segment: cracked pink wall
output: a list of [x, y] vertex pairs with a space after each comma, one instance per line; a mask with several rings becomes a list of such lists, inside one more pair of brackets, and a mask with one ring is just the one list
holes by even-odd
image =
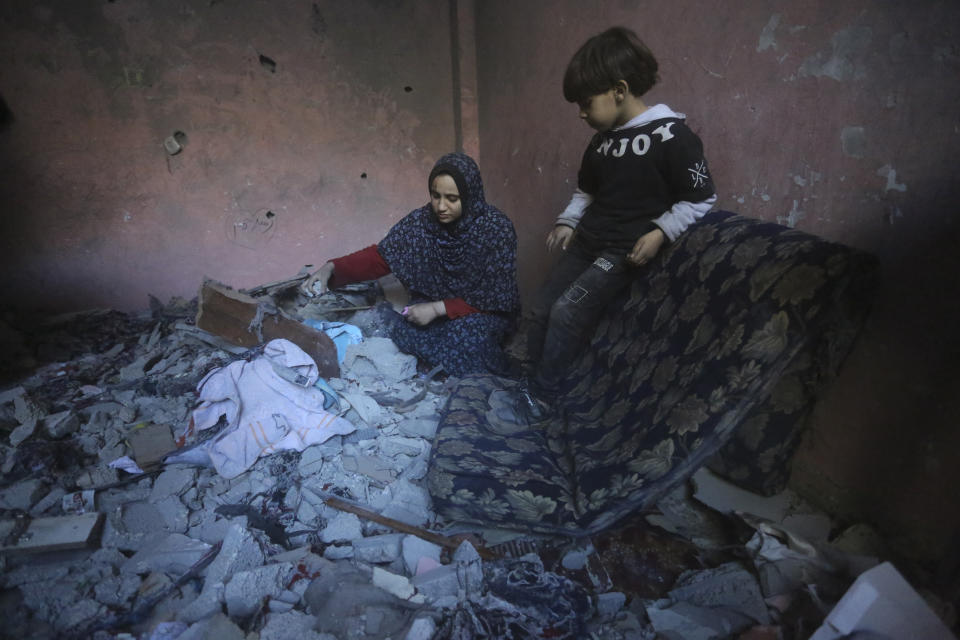
[[[60, 310], [106, 306], [124, 309], [146, 309], [148, 292], [165, 301], [174, 295], [192, 298], [205, 275], [239, 288], [289, 277], [306, 265], [375, 243], [398, 218], [427, 201], [426, 176], [436, 158], [454, 147], [449, 7], [446, 2], [314, 1], [184, 2], [30, 2], [18, 0], [0, 6], [0, 91], [16, 119], [0, 133], [0, 199], [4, 207], [1, 239], [4, 304]], [[185, 150], [171, 157], [164, 151], [163, 140], [178, 130], [187, 134]]]
[[960, 194], [960, 166], [954, 158], [960, 135], [956, 106], [960, 101], [960, 4], [944, 1], [912, 3], [812, 0], [789, 3], [755, 0], [735, 4], [666, 0], [601, 2], [484, 0], [477, 17], [481, 155], [490, 198], [517, 222], [521, 246], [521, 280], [527, 300], [549, 264], [542, 241], [574, 189], [580, 156], [592, 132], [562, 96], [561, 79], [570, 56], [586, 38], [616, 23], [634, 28], [659, 57], [661, 81], [647, 97], [647, 104], [663, 102], [684, 113], [703, 140], [724, 209], [785, 224], [873, 252], [883, 261], [883, 285], [875, 311], [853, 357], [817, 409], [813, 429], [796, 464], [793, 483], [846, 520], [861, 518], [877, 523], [912, 554], [937, 559], [960, 530], [954, 492], [960, 460], [958, 358], [960, 354], [960, 258], [956, 203]]

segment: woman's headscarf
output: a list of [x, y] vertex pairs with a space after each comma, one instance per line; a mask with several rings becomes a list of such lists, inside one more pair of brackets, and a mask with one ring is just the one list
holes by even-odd
[[444, 156], [436, 163], [428, 178], [428, 190], [437, 175], [449, 174], [459, 189], [462, 214], [459, 219], [448, 224], [439, 223], [430, 204], [413, 211], [393, 226], [377, 249], [396, 276], [415, 294], [419, 294], [433, 301], [458, 297], [481, 311], [513, 313], [519, 309], [519, 297], [516, 279], [516, 262], [517, 242], [513, 224], [503, 213], [485, 201], [481, 176], [475, 161], [464, 153], [452, 153]]

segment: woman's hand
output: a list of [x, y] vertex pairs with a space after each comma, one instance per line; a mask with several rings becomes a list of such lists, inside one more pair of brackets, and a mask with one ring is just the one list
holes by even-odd
[[317, 271], [302, 283], [299, 288], [301, 293], [308, 297], [312, 297], [316, 295], [322, 295], [328, 291], [328, 283], [334, 272], [334, 266], [332, 262], [327, 262]]
[[437, 318], [446, 315], [446, 309], [442, 300], [433, 302], [419, 303], [406, 307], [404, 315], [407, 321], [419, 326], [425, 326]]
[[651, 260], [656, 256], [664, 242], [666, 237], [664, 232], [658, 228], [641, 236], [635, 244], [632, 250], [626, 257], [628, 263], [639, 266], [645, 264]]
[[573, 235], [574, 231], [572, 228], [566, 225], [558, 224], [553, 229], [547, 236], [546, 245], [549, 253], [558, 248], [562, 250], [566, 250]]

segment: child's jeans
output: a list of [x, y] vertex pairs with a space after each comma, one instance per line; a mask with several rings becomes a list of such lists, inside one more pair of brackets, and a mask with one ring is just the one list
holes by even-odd
[[607, 305], [638, 275], [638, 268], [626, 262], [627, 249], [608, 249], [595, 256], [576, 250], [566, 252], [561, 256], [538, 295], [533, 311], [532, 323], [527, 338], [528, 355], [534, 366], [531, 384], [533, 392], [549, 401], [553, 400], [557, 386], [582, 348]]

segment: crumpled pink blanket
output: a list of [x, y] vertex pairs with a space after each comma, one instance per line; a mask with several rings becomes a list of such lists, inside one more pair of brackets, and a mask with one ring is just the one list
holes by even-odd
[[261, 455], [288, 449], [302, 450], [311, 445], [322, 443], [334, 435], [352, 433], [356, 427], [348, 421], [324, 410], [324, 393], [314, 386], [319, 376], [318, 369], [312, 358], [295, 344], [285, 339], [275, 339], [265, 345], [263, 354], [250, 362], [238, 361], [209, 372], [198, 385], [200, 404], [193, 412], [194, 427], [199, 430], [210, 428], [225, 414], [228, 424], [222, 432], [201, 445], [207, 452], [215, 469], [223, 477], [232, 478], [247, 470]]

